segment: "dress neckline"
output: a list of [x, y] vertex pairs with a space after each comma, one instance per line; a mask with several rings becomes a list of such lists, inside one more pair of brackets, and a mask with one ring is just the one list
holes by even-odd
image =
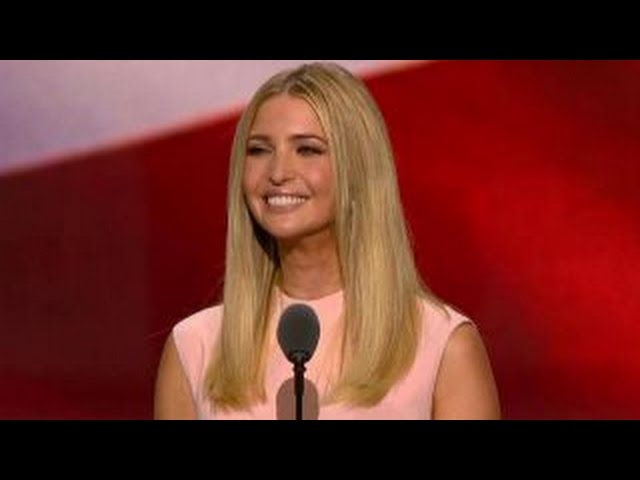
[[279, 295], [284, 301], [287, 304], [298, 303], [302, 303], [307, 304], [311, 306], [319, 306], [327, 303], [331, 303], [335, 300], [342, 297], [343, 293], [343, 288], [336, 291], [320, 297], [312, 299], [304, 299], [293, 297], [287, 294], [284, 290], [279, 287], [275, 287]]

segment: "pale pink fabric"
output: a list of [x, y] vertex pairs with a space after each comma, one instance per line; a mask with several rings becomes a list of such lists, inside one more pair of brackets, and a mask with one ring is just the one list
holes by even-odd
[[[338, 322], [342, 307], [342, 291], [322, 298], [310, 301], [293, 299], [279, 292], [273, 323], [274, 328], [282, 310], [292, 303], [304, 303], [312, 307], [319, 317], [321, 328], [320, 340], [315, 355], [307, 365], [305, 395], [305, 418], [332, 419], [427, 419], [431, 417], [432, 399], [436, 376], [445, 346], [451, 334], [458, 326], [471, 320], [447, 305], [447, 315], [440, 309], [423, 301], [423, 313], [424, 326], [417, 357], [413, 366], [405, 377], [395, 385], [380, 403], [370, 408], [354, 408], [337, 404], [323, 405], [321, 398], [327, 387], [327, 379], [331, 377], [333, 354], [337, 348], [339, 336]], [[220, 328], [222, 307], [218, 306], [202, 310], [176, 324], [173, 330], [173, 337], [185, 372], [188, 379], [199, 419], [268, 419], [289, 418], [293, 417], [293, 397], [291, 390], [292, 367], [279, 349], [273, 328], [271, 334], [271, 352], [266, 378], [267, 401], [254, 407], [251, 411], [225, 412], [217, 411], [203, 396], [203, 380], [216, 336]]]

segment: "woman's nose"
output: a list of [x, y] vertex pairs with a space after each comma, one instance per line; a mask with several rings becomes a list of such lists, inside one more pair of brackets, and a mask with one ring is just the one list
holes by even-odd
[[293, 162], [290, 154], [286, 152], [277, 152], [273, 155], [269, 178], [273, 184], [282, 184], [294, 177]]

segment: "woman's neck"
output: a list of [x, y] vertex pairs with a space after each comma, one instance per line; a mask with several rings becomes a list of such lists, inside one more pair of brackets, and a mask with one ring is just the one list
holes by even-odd
[[311, 300], [324, 297], [343, 288], [337, 251], [337, 247], [334, 241], [315, 242], [309, 239], [290, 245], [280, 242], [279, 249], [281, 268], [281, 287], [288, 296], [299, 299]]

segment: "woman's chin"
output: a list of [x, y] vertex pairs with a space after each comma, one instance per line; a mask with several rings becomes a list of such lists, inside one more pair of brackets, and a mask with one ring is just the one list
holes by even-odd
[[320, 229], [298, 228], [284, 228], [272, 228], [266, 231], [282, 246], [292, 246], [298, 243], [311, 241], [316, 242], [321, 242], [325, 240], [328, 242], [334, 242], [334, 238], [331, 230], [324, 228]]

